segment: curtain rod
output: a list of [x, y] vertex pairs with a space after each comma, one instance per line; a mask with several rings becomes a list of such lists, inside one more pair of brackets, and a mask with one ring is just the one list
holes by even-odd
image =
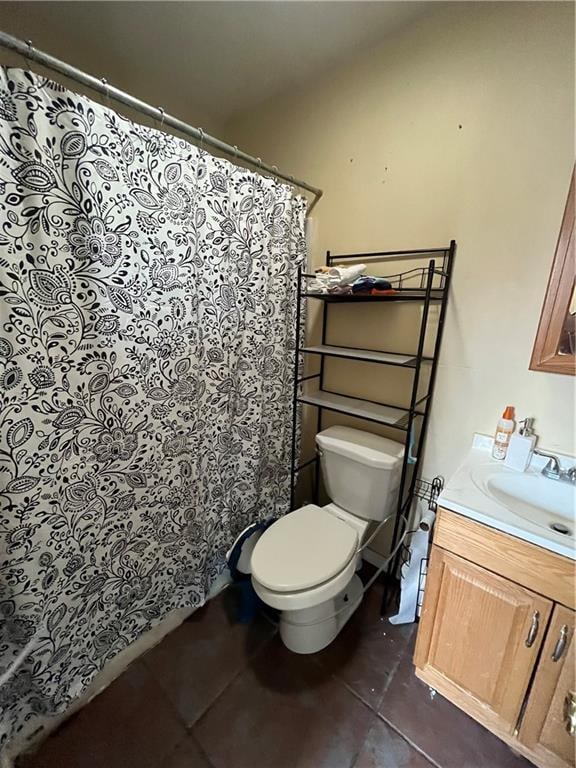
[[100, 93], [144, 114], [155, 119], [161, 118], [162, 125], [167, 125], [234, 158], [256, 167], [260, 171], [264, 171], [295, 186], [308, 191], [314, 195], [314, 199], [308, 210], [308, 214], [323, 195], [323, 190], [315, 187], [306, 182], [280, 172], [276, 167], [263, 163], [261, 159], [248, 154], [242, 150], [206, 133], [200, 128], [196, 128], [167, 113], [160, 107], [154, 107], [122, 90], [108, 84], [105, 78], [99, 79], [47, 53], [35, 48], [30, 41], [24, 41], [0, 31], [0, 46], [18, 53], [26, 59], [35, 61]]

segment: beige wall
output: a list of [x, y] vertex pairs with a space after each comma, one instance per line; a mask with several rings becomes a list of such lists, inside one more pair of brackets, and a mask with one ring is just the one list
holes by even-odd
[[[567, 193], [574, 156], [574, 15], [572, 5], [561, 3], [486, 3], [439, 5], [377, 49], [365, 53], [354, 62], [231, 121], [227, 127], [227, 139], [324, 189], [325, 195], [314, 211], [312, 258], [319, 265], [327, 248], [336, 253], [441, 246], [456, 238], [458, 245], [453, 284], [425, 458], [424, 475], [451, 474], [467, 450], [473, 431], [491, 433], [504, 406], [513, 403], [521, 417], [533, 414], [544, 448], [575, 453], [574, 378], [528, 371], [529, 359]], [[392, 326], [396, 305], [385, 308], [385, 326], [361, 307], [335, 308], [348, 314], [337, 330], [338, 340], [352, 342], [351, 335], [382, 345], [398, 339], [396, 329], [387, 341], [381, 329]], [[350, 377], [344, 371], [344, 363], [336, 362], [331, 370], [345, 392], [353, 386], [383, 391], [374, 369], [357, 363]], [[406, 372], [386, 369], [396, 383]], [[393, 395], [410, 384], [404, 379], [394, 385]]]

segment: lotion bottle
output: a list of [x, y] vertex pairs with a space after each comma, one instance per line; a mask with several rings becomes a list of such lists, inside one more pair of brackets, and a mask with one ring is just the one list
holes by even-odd
[[494, 439], [494, 443], [492, 451], [493, 458], [500, 460], [505, 459], [511, 437], [515, 427], [514, 416], [514, 410], [513, 406], [507, 406], [498, 422]]
[[508, 467], [523, 472], [527, 469], [530, 463], [534, 449], [536, 438], [532, 427], [534, 420], [533, 418], [526, 418], [521, 423], [521, 427], [518, 434], [512, 435], [504, 463]]

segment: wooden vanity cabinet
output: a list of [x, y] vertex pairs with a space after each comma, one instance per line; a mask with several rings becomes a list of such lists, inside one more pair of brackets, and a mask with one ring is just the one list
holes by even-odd
[[[576, 708], [576, 686], [574, 682], [574, 563], [570, 560], [446, 510], [439, 510], [414, 658], [417, 676], [541, 768], [573, 768], [575, 738], [568, 731], [568, 709], [573, 695]], [[571, 606], [559, 604], [559, 598]]]
[[575, 738], [569, 732], [569, 719], [572, 709], [572, 716], [576, 718], [575, 653], [574, 634], [575, 612], [559, 605], [554, 610], [551, 623], [547, 633], [541, 659], [537, 667], [533, 685], [528, 697], [526, 709], [519, 730], [519, 739], [541, 757], [543, 764], [560, 768], [574, 764]]
[[434, 547], [428, 570], [427, 592], [437, 591], [436, 599], [427, 599], [419, 630], [415, 659], [416, 666], [427, 673], [428, 680], [449, 681], [454, 685], [452, 693], [460, 699], [456, 703], [478, 710], [495, 725], [510, 733], [514, 731], [552, 606], [551, 601], [440, 548]]

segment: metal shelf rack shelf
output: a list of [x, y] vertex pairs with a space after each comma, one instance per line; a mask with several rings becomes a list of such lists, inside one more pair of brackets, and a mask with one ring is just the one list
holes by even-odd
[[[426, 265], [385, 276], [391, 283], [395, 293], [383, 295], [320, 294], [307, 291], [305, 280], [309, 276], [300, 269], [298, 275], [297, 312], [293, 404], [293, 421], [291, 458], [292, 478], [291, 510], [294, 508], [296, 482], [299, 472], [306, 467], [315, 465], [315, 496], [318, 501], [319, 477], [319, 461], [317, 457], [298, 465], [298, 410], [300, 403], [317, 407], [317, 432], [321, 431], [323, 411], [332, 411], [348, 415], [404, 432], [404, 452], [397, 509], [391, 547], [395, 547], [399, 539], [401, 514], [409, 510], [418, 487], [420, 466], [429, 418], [456, 248], [456, 243], [453, 239], [447, 247], [441, 248], [338, 255], [327, 252], [326, 266], [351, 261], [382, 264], [389, 261], [422, 260], [427, 261]], [[336, 304], [373, 303], [392, 303], [401, 301], [422, 302], [422, 310], [416, 354], [336, 346], [326, 343], [328, 308]], [[406, 407], [373, 401], [329, 391], [324, 388], [324, 360], [327, 356], [382, 365], [405, 367], [413, 373], [410, 401]], [[301, 345], [302, 331], [302, 302], [308, 298], [323, 301], [322, 342], [317, 345]], [[440, 302], [437, 329], [431, 358], [423, 354], [431, 303]], [[308, 376], [300, 376], [301, 358], [303, 354], [320, 356], [320, 373]], [[423, 395], [419, 393], [420, 375], [425, 365], [429, 373], [427, 390]], [[318, 379], [319, 389], [313, 392], [302, 392], [303, 383]], [[396, 572], [398, 561], [397, 556], [387, 568], [388, 584]], [[421, 420], [419, 434], [415, 440], [415, 424], [417, 419]]]
[[[372, 350], [343, 347], [328, 345], [320, 345], [316, 346], [308, 346], [301, 348], [301, 352], [313, 354], [324, 355], [332, 357], [346, 358], [370, 362], [383, 363], [396, 366], [413, 368], [417, 365], [417, 360], [415, 356]], [[432, 361], [432, 358], [426, 357], [422, 357], [422, 363], [428, 363]]]
[[[384, 296], [378, 295], [328, 294], [321, 294], [306, 292], [301, 295], [304, 297], [318, 299], [328, 303], [344, 303], [381, 302], [416, 301], [423, 301], [426, 297], [426, 291], [417, 289], [413, 290], [409, 289], [396, 289], [396, 293]], [[441, 290], [431, 290], [429, 301], [441, 301], [443, 293]]]
[[299, 395], [298, 402], [317, 406], [324, 409], [339, 412], [392, 427], [406, 430], [406, 420], [408, 409], [367, 401], [363, 399], [345, 396], [323, 390], [310, 394]]

